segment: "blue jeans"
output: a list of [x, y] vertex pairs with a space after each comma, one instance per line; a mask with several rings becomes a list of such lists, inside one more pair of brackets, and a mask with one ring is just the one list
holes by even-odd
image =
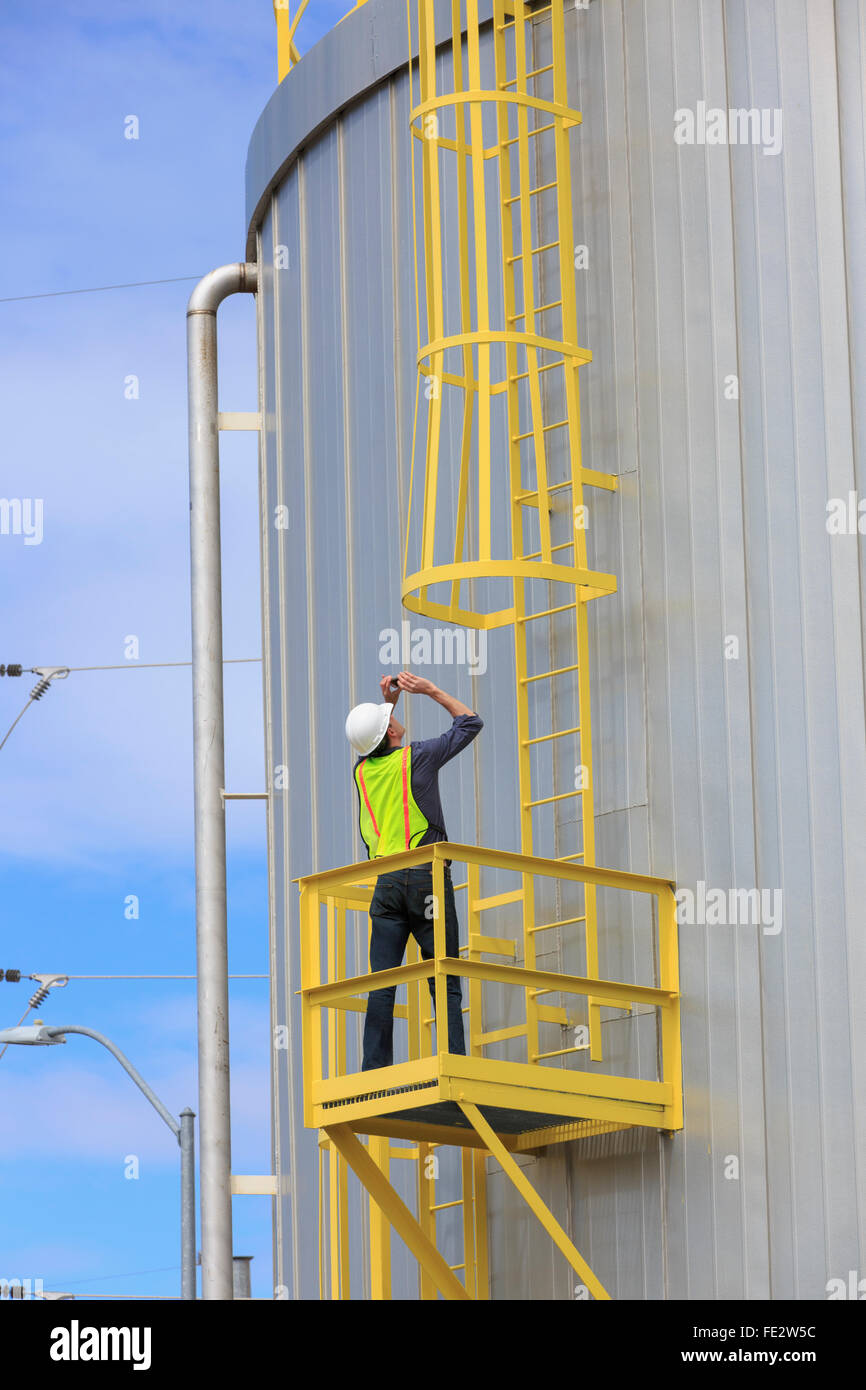
[[[411, 932], [419, 946], [422, 959], [427, 960], [434, 956], [434, 924], [432, 914], [432, 867], [420, 866], [379, 875], [370, 906], [371, 926], [370, 967], [372, 973], [401, 965]], [[396, 986], [369, 992], [364, 1030], [362, 1071], [393, 1065], [393, 1014]], [[462, 1013], [462, 988], [460, 976], [447, 976], [448, 1051], [465, 1055], [465, 1046]], [[450, 868], [446, 866], [444, 882], [445, 937], [447, 955], [456, 958], [459, 950], [458, 925]], [[428, 982], [435, 1012], [435, 988], [432, 976]]]

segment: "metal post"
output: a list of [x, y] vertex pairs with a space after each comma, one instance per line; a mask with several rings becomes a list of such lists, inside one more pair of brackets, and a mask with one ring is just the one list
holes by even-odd
[[223, 299], [234, 292], [256, 292], [257, 266], [239, 263], [213, 270], [194, 288], [187, 310], [188, 348], [191, 578], [198, 1036], [202, 1298], [232, 1300], [232, 1249], [229, 1050], [224, 787], [224, 748], [216, 312]]
[[181, 1183], [181, 1220], [182, 1300], [196, 1300], [196, 1226], [195, 1203], [195, 1161], [194, 1112], [188, 1107], [180, 1112]]

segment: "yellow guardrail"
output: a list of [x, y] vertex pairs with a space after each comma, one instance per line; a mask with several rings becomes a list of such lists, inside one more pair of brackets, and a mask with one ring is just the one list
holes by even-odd
[[[301, 990], [305, 1123], [313, 1128], [333, 1121], [336, 1113], [361, 1127], [374, 1116], [412, 1110], [422, 1104], [461, 1097], [493, 1106], [562, 1116], [563, 1124], [577, 1117], [673, 1130], [683, 1126], [677, 931], [674, 883], [665, 879], [447, 842], [301, 877]], [[522, 921], [512, 934], [480, 929], [482, 913], [501, 913], [522, 896], [528, 878], [553, 879], [577, 889], [615, 889], [654, 898], [654, 984], [610, 980], [593, 973], [578, 975], [547, 969], [527, 969], [516, 962], [524, 930]], [[563, 1065], [567, 1053], [588, 1051], [587, 1045], [531, 1050], [532, 1033], [525, 1023], [484, 1031], [482, 989], [490, 983], [509, 987], [522, 995], [524, 1018], [533, 1006], [545, 1023], [573, 1026], [574, 1012], [558, 1003], [538, 1004], [539, 997], [583, 998], [602, 1008], [654, 1010], [659, 1018], [661, 1073], [654, 1079], [612, 1074], [585, 1057], [581, 1068]], [[434, 956], [422, 961], [416, 948], [406, 964], [386, 971], [346, 974], [349, 913], [368, 912], [372, 886], [379, 874], [432, 862]], [[347, 1019], [365, 1011], [365, 993], [392, 985], [406, 987], [406, 1001], [395, 1006], [395, 1017], [406, 1022], [405, 1059], [374, 1072], [349, 1069]], [[461, 958], [447, 957], [445, 943], [444, 860], [467, 864], [466, 901], [468, 944]], [[437, 1018], [446, 1020], [446, 977], [457, 976], [468, 982], [467, 1056], [448, 1053], [447, 1028], [433, 1029], [427, 981], [434, 980]], [[482, 868], [513, 872], [520, 877], [522, 889], [483, 897], [479, 887]], [[486, 1056], [488, 1047], [524, 1038], [523, 1060], [507, 1061]], [[582, 914], [540, 924], [535, 929], [579, 933]]]

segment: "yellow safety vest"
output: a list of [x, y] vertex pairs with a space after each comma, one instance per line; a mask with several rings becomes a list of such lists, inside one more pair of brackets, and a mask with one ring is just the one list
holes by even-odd
[[369, 858], [381, 857], [416, 847], [430, 824], [415, 802], [411, 789], [411, 747], [406, 747], [376, 758], [364, 758], [356, 767], [354, 776], [359, 796], [361, 834], [367, 846]]

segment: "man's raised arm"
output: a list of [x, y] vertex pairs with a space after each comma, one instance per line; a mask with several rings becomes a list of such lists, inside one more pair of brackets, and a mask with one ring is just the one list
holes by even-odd
[[453, 718], [476, 714], [473, 710], [451, 695], [437, 687], [432, 681], [417, 676], [412, 673], [404, 671], [399, 674], [396, 679], [401, 690], [414, 694], [424, 694], [443, 706]]

